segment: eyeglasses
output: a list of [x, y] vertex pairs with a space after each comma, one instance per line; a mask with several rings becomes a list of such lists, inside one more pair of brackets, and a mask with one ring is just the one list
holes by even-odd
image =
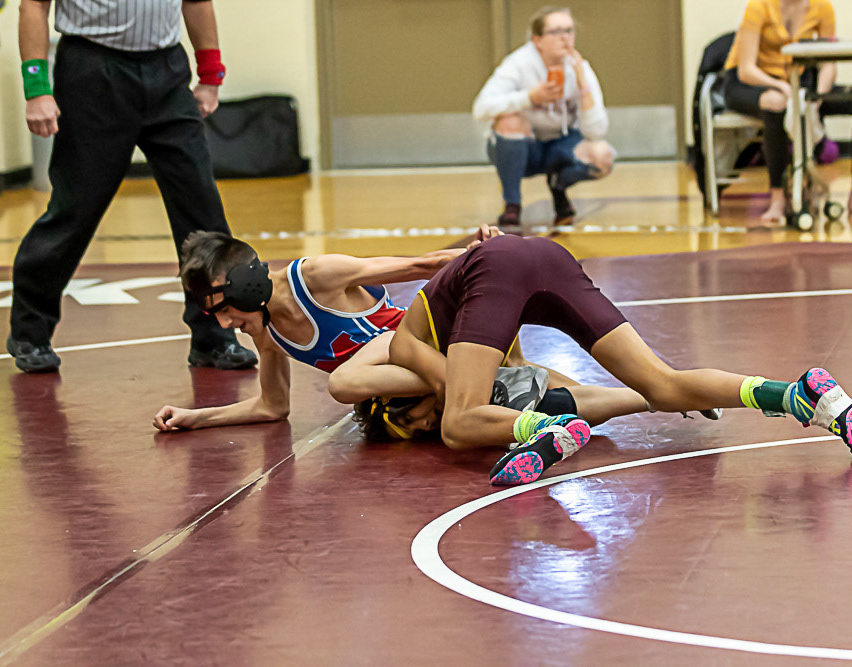
[[544, 31], [544, 35], [562, 36], [574, 34], [574, 27], [570, 28], [560, 28], [548, 30]]

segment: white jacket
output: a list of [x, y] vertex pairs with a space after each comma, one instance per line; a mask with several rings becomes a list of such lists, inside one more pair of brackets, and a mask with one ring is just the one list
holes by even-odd
[[585, 139], [594, 140], [604, 139], [608, 128], [608, 119], [599, 82], [588, 62], [584, 60], [583, 65], [586, 81], [594, 101], [594, 105], [585, 111], [579, 110], [579, 97], [574, 69], [566, 62], [564, 66], [565, 73], [564, 96], [559, 102], [543, 107], [533, 107], [528, 90], [547, 79], [547, 69], [538, 51], [531, 40], [506, 56], [485, 84], [474, 101], [473, 110], [474, 118], [487, 124], [486, 136], [490, 136], [492, 122], [498, 115], [521, 112], [529, 119], [537, 139], [544, 141], [556, 138], [567, 133], [569, 128], [577, 127]]

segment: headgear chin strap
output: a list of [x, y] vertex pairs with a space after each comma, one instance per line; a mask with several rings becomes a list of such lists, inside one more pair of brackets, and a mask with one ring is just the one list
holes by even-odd
[[[272, 294], [272, 281], [269, 277], [268, 265], [255, 257], [250, 263], [236, 266], [229, 271], [226, 275], [224, 284], [212, 288], [202, 295], [202, 307], [206, 313], [213, 314], [228, 306], [244, 312], [257, 312], [262, 311], [264, 328], [269, 324], [270, 316], [267, 306]], [[216, 293], [221, 293], [223, 297], [222, 301], [212, 306], [206, 304], [209, 298]]]
[[386, 432], [392, 437], [400, 439], [410, 439], [415, 435], [411, 430], [394, 421], [405, 414], [418, 403], [423, 400], [423, 396], [415, 397], [397, 397], [393, 398], [377, 397], [373, 398], [370, 412], [373, 417], [378, 413], [381, 417], [385, 427]]

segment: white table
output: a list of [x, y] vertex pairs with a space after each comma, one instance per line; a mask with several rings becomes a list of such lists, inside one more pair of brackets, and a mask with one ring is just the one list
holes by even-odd
[[808, 67], [831, 61], [852, 61], [852, 41], [845, 40], [832, 42], [814, 41], [805, 41], [788, 44], [781, 49], [782, 54], [792, 56], [793, 66], [790, 80], [792, 93], [793, 127], [793, 164], [792, 205], [793, 213], [800, 229], [810, 229], [813, 225], [813, 218], [802, 217], [808, 211], [803, 211], [803, 197], [804, 176], [806, 171], [817, 181], [821, 181], [813, 165], [813, 147], [808, 148], [805, 144], [809, 143], [803, 136], [801, 119], [803, 111], [800, 90], [800, 81], [799, 66]]

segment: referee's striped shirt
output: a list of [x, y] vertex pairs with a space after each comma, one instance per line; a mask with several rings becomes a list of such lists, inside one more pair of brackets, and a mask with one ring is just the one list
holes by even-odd
[[[146, 51], [172, 47], [180, 41], [182, 0], [55, 0], [55, 29], [62, 34], [80, 36], [107, 47], [127, 51]], [[209, 0], [190, 0], [196, 2]]]

